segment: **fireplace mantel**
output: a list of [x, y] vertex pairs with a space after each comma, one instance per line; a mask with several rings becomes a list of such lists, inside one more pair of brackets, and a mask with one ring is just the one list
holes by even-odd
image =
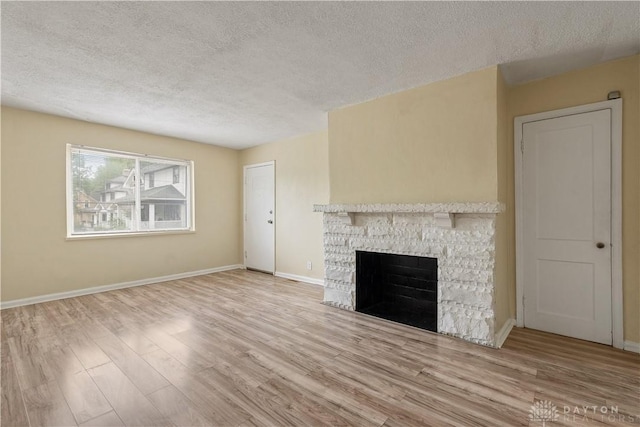
[[314, 205], [314, 212], [335, 213], [450, 213], [454, 214], [461, 213], [496, 214], [504, 211], [505, 207], [503, 203], [495, 202], [454, 202], [452, 203], [431, 203], [409, 204], [336, 204]]
[[502, 212], [506, 209], [503, 203], [495, 202], [454, 202], [452, 203], [432, 203], [410, 204], [336, 204], [314, 205], [314, 212], [319, 212], [336, 214], [345, 218], [345, 224], [354, 225], [354, 214], [359, 213], [420, 213], [433, 214], [437, 226], [444, 228], [453, 228], [455, 223], [455, 214], [497, 214]]

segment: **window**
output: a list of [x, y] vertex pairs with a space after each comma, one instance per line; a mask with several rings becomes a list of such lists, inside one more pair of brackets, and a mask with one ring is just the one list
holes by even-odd
[[157, 204], [155, 207], [155, 221], [180, 221], [182, 216], [182, 206], [178, 204]]
[[111, 151], [107, 150], [68, 145], [67, 196], [68, 209], [67, 214], [68, 236], [105, 235], [136, 233], [149, 233], [161, 231], [192, 230], [194, 221], [192, 203], [193, 173], [193, 162]]

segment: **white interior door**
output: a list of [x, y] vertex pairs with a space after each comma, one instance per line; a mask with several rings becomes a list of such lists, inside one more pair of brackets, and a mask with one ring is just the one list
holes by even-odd
[[271, 163], [248, 166], [244, 170], [244, 235], [245, 267], [271, 273], [275, 273], [275, 164]]
[[611, 241], [611, 114], [610, 109], [523, 123], [522, 187], [524, 310], [524, 323], [527, 327], [605, 344], [612, 344]]

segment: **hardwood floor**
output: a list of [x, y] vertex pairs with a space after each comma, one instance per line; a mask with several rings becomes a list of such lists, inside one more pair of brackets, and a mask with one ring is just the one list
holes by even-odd
[[532, 403], [548, 401], [556, 406], [560, 419], [547, 425], [588, 425], [640, 423], [640, 356], [604, 346], [524, 329], [514, 329], [501, 351], [320, 304], [322, 288], [251, 272], [239, 270], [10, 309], [2, 310], [1, 375], [1, 426], [45, 425], [120, 426], [220, 426], [341, 425], [386, 426], [435, 425], [543, 425], [529, 418]]

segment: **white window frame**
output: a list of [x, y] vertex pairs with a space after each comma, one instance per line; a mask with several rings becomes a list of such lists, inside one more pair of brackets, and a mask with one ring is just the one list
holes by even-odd
[[[152, 155], [134, 153], [80, 145], [66, 144], [66, 199], [67, 239], [79, 239], [113, 237], [143, 236], [163, 234], [170, 234], [190, 232], [195, 232], [195, 186], [194, 161], [190, 160], [169, 158]], [[74, 232], [74, 212], [73, 189], [72, 162], [71, 158], [72, 152], [77, 150], [99, 154], [114, 155], [135, 160], [135, 174], [137, 182], [135, 186], [135, 202], [132, 214], [135, 219], [136, 229], [128, 231], [119, 230], [94, 232]], [[186, 186], [186, 227], [151, 230], [140, 229], [140, 210], [141, 206], [140, 195], [140, 161], [150, 161], [156, 163], [165, 163], [175, 165], [185, 166], [187, 170], [186, 175], [187, 179]]]

